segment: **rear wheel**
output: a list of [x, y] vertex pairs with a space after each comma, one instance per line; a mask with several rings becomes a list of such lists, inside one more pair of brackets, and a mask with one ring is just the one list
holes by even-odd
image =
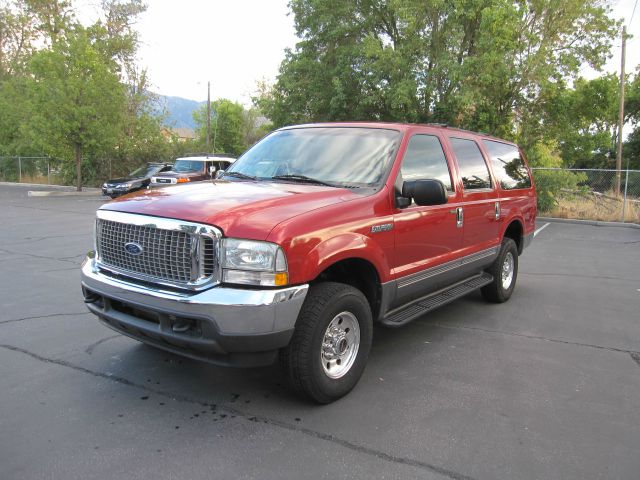
[[518, 252], [517, 247], [513, 239], [504, 237], [498, 257], [487, 271], [495, 278], [492, 282], [481, 289], [483, 296], [491, 302], [500, 303], [506, 302], [512, 294], [515, 287], [518, 270]]
[[331, 282], [327, 282], [312, 286], [306, 298], [298, 318], [294, 334], [289, 345], [281, 351], [281, 362], [285, 372], [295, 390], [319, 403], [329, 403], [345, 395], [356, 385], [364, 370], [372, 342], [372, 316], [368, 302], [360, 291], [348, 285]]

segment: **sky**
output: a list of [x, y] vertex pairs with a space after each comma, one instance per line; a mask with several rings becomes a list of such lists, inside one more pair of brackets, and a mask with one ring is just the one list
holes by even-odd
[[[287, 0], [147, 0], [148, 8], [140, 17], [136, 27], [140, 35], [139, 62], [147, 69], [154, 91], [161, 94], [203, 101], [207, 99], [207, 81], [211, 82], [211, 99], [227, 98], [249, 106], [258, 80], [275, 81], [286, 48], [293, 48], [297, 42]], [[636, 37], [627, 41], [626, 72], [633, 72], [640, 63], [640, 5], [629, 23], [636, 0], [612, 0], [613, 17], [626, 20], [628, 32]], [[605, 67], [605, 72], [620, 72], [620, 42], [618, 38], [612, 50], [612, 57]], [[78, 0], [83, 16], [88, 19], [97, 11], [96, 0]], [[584, 67], [583, 75], [591, 79], [600, 74]]]

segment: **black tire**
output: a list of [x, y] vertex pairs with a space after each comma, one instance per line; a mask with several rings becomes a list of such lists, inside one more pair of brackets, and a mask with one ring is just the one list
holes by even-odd
[[[518, 250], [516, 244], [512, 238], [504, 238], [501, 247], [498, 257], [487, 271], [495, 278], [492, 282], [481, 289], [482, 294], [486, 300], [496, 303], [502, 303], [507, 301], [511, 296], [515, 287], [518, 270]], [[507, 286], [508, 274], [507, 279], [503, 280], [503, 266], [511, 261], [508, 258], [512, 259], [511, 266], [512, 276]]]
[[[291, 342], [280, 353], [281, 365], [294, 390], [318, 403], [326, 404], [336, 400], [351, 391], [362, 375], [369, 355], [372, 339], [372, 313], [368, 302], [360, 291], [348, 285], [331, 282], [324, 282], [311, 287], [300, 312]], [[345, 356], [325, 362], [325, 355], [334, 355], [322, 347], [330, 324], [339, 329], [339, 323], [352, 336], [359, 330], [359, 341], [339, 341], [332, 342], [338, 350], [344, 349]], [[338, 378], [329, 377], [335, 372], [342, 375]], [[359, 347], [353, 353], [353, 347], [357, 342]], [[345, 358], [344, 363], [340, 363], [341, 358]], [[357, 321], [358, 329], [353, 324]], [[355, 328], [349, 329], [350, 324]]]

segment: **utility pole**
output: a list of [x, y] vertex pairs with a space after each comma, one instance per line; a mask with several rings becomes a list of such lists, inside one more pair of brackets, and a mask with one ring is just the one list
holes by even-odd
[[208, 81], [207, 84], [207, 91], [208, 89], [207, 98], [207, 128], [206, 143], [207, 153], [209, 152], [210, 140], [211, 128], [210, 121], [211, 113], [210, 90], [210, 81]]
[[216, 116], [214, 127], [213, 146], [214, 153], [215, 153], [216, 143], [217, 130], [218, 120], [218, 111], [215, 112]]
[[622, 33], [621, 71], [620, 76], [620, 100], [619, 109], [618, 132], [618, 140], [616, 162], [616, 179], [615, 192], [616, 196], [620, 196], [621, 186], [622, 151], [624, 116], [625, 81], [625, 67], [626, 45], [626, 26], [623, 26]]

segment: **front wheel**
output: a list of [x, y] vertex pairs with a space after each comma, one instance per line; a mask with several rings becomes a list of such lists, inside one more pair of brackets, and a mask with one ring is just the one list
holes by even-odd
[[326, 282], [312, 286], [300, 312], [292, 339], [289, 345], [281, 351], [281, 362], [285, 372], [295, 390], [319, 403], [329, 403], [343, 396], [353, 389], [364, 370], [371, 346], [372, 338], [372, 316], [369, 304], [363, 294], [358, 290], [348, 285], [331, 282]]
[[484, 298], [495, 303], [502, 303], [507, 301], [511, 296], [515, 287], [518, 270], [518, 249], [513, 239], [509, 238], [504, 238], [501, 247], [498, 257], [487, 271], [494, 277], [493, 281], [481, 289]]

